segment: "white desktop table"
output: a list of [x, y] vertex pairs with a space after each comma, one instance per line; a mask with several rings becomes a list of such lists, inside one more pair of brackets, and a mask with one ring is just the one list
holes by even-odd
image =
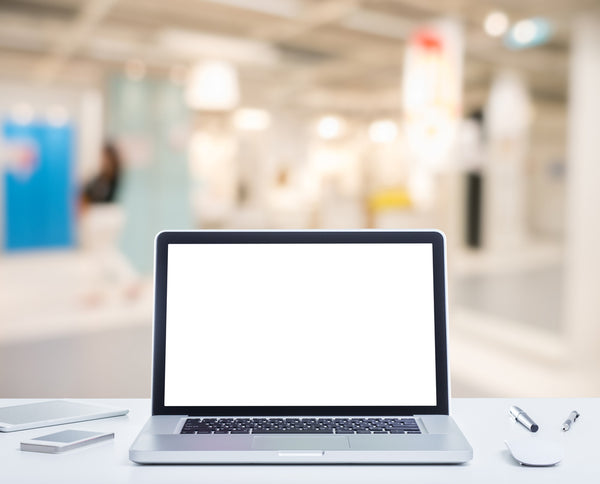
[[[9, 433], [0, 433], [0, 482], [5, 483], [148, 483], [233, 483], [237, 482], [274, 483], [371, 483], [375, 484], [411, 482], [420, 483], [566, 483], [571, 484], [600, 483], [600, 399], [517, 399], [453, 399], [451, 413], [474, 448], [474, 459], [469, 463], [461, 465], [188, 465], [138, 465], [128, 461], [128, 449], [150, 414], [150, 401], [142, 399], [104, 400], [87, 400], [96, 403], [130, 408], [128, 416]], [[45, 454], [19, 451], [19, 443], [23, 440], [51, 433], [65, 428], [115, 432], [115, 439], [61, 454]], [[555, 467], [540, 468], [524, 467], [516, 463], [505, 448], [504, 440], [513, 438], [550, 439], [563, 442], [566, 449], [565, 459]], [[534, 435], [508, 417], [508, 407], [513, 404], [521, 406], [540, 426], [540, 431]], [[569, 432], [561, 432], [561, 424], [574, 408], [582, 415]], [[0, 406], [33, 402], [25, 399], [14, 400], [0, 400]]]

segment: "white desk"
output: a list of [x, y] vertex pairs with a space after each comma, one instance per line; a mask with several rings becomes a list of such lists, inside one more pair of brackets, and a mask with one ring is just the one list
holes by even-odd
[[[474, 460], [464, 465], [360, 465], [266, 466], [262, 465], [154, 466], [139, 466], [128, 461], [128, 448], [150, 414], [150, 401], [133, 400], [89, 400], [94, 402], [131, 408], [128, 416], [4, 434], [0, 432], [0, 481], [4, 483], [126, 483], [232, 483], [236, 482], [277, 483], [371, 483], [375, 484], [411, 482], [420, 483], [545, 483], [561, 483], [576, 484], [600, 482], [600, 399], [453, 399], [452, 413], [474, 449]], [[19, 441], [53, 432], [63, 428], [115, 431], [115, 440], [57, 455], [23, 452], [19, 450]], [[563, 440], [566, 448], [566, 457], [557, 467], [533, 468], [519, 466], [506, 451], [503, 441], [514, 437]], [[533, 435], [508, 417], [508, 409], [511, 404], [519, 405], [535, 419], [540, 426], [540, 431]], [[574, 408], [582, 414], [570, 431], [565, 433], [560, 430], [563, 421]], [[0, 400], [0, 406], [29, 402], [32, 400]]]

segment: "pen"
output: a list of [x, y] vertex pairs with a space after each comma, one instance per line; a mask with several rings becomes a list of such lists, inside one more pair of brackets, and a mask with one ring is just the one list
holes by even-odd
[[514, 418], [531, 432], [538, 432], [539, 427], [522, 409], [516, 406], [511, 406], [509, 410], [510, 415]]
[[568, 417], [564, 422], [562, 426], [562, 430], [564, 431], [568, 431], [574, 422], [579, 418], [580, 414], [575, 410], [570, 413]]

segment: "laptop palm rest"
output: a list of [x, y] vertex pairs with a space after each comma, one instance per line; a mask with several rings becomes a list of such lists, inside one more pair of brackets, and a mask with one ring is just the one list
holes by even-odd
[[254, 436], [252, 444], [252, 449], [257, 450], [307, 450], [311, 451], [320, 450], [342, 450], [351, 448], [347, 437], [331, 435], [329, 436], [302, 436], [294, 435], [292, 436]]

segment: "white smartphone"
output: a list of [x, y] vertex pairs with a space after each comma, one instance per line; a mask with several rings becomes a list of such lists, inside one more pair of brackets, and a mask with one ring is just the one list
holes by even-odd
[[76, 430], [66, 430], [55, 433], [46, 435], [21, 442], [21, 450], [24, 451], [50, 453], [59, 453], [94, 443], [114, 438], [114, 433], [107, 433]]

